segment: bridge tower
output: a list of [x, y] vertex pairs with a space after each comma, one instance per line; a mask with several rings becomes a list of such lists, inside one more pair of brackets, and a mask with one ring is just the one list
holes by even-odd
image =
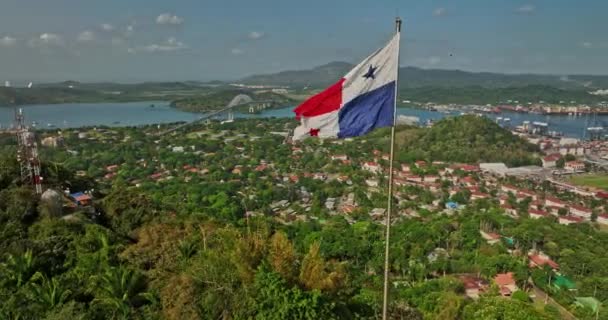
[[17, 159], [20, 164], [20, 170], [22, 182], [24, 183], [33, 185], [36, 193], [41, 195], [42, 191], [42, 179], [37, 144], [34, 133], [29, 131], [25, 123], [24, 117], [22, 109], [15, 108], [15, 128], [18, 144]]

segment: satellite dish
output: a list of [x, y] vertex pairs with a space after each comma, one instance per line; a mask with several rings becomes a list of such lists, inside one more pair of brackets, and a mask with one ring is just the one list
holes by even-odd
[[33, 84], [32, 82], [29, 82], [27, 86], [27, 88], [32, 88]]

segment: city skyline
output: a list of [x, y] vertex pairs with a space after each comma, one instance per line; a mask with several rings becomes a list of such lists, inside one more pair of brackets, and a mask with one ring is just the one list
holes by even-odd
[[608, 4], [590, 0], [572, 3], [565, 0], [503, 1], [490, 4], [477, 0], [457, 3], [449, 1], [420, 1], [409, 3], [386, 1], [381, 5], [359, 0], [327, 3], [317, 0], [304, 3], [269, 0], [255, 2], [237, 1], [212, 1], [203, 3], [195, 1], [96, 1], [86, 4], [73, 0], [62, 0], [40, 3], [33, 1], [4, 0], [3, 9], [0, 13], [0, 67], [2, 79], [15, 83], [33, 81], [113, 81], [124, 82], [176, 80], [231, 80], [254, 74], [311, 68], [333, 61], [356, 62], [387, 40], [392, 31], [394, 18], [397, 14], [404, 19], [401, 65], [438, 69], [456, 69], [476, 72], [608, 75], [608, 65], [604, 58], [608, 53], [608, 42], [603, 33], [608, 27], [602, 16]]

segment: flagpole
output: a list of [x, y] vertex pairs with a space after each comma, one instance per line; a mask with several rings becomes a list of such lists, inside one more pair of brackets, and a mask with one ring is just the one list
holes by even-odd
[[[387, 211], [385, 221], [386, 226], [385, 237], [385, 251], [384, 274], [383, 310], [382, 319], [387, 320], [388, 318], [389, 283], [389, 263], [391, 219], [393, 196], [393, 167], [395, 143], [395, 132], [397, 113], [398, 86], [399, 70], [399, 51], [400, 43], [398, 43], [397, 50], [397, 75], [395, 83], [393, 124], [391, 130], [391, 141], [389, 163], [388, 199], [387, 200]], [[396, 27], [396, 33], [400, 34], [402, 21], [398, 16], [395, 21]]]

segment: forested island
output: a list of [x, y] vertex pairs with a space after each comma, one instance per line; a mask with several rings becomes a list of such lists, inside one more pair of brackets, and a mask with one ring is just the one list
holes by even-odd
[[[380, 130], [361, 138], [323, 142], [313, 139], [291, 145], [283, 133], [297, 124], [291, 119], [250, 119], [221, 124], [198, 125], [160, 136], [170, 125], [129, 128], [87, 128], [38, 132], [38, 138], [56, 142], [40, 149], [45, 190], [40, 199], [27, 184], [20, 183], [13, 136], [0, 137], [0, 319], [378, 319], [381, 311], [384, 240], [381, 211], [386, 206], [387, 131]], [[501, 190], [505, 186], [531, 192], [536, 197], [557, 197], [565, 201], [578, 201], [597, 210], [607, 207], [606, 201], [582, 198], [531, 181], [487, 176], [475, 169], [479, 162], [500, 161], [516, 165], [536, 163], [535, 148], [484, 118], [469, 116], [443, 120], [431, 128], [398, 127], [398, 180], [420, 179], [428, 182], [396, 184], [396, 214], [391, 245], [391, 319], [555, 319], [573, 312], [579, 319], [595, 319], [595, 311], [577, 301], [578, 297], [593, 297], [602, 303], [608, 301], [608, 263], [604, 249], [608, 244], [608, 235], [594, 222], [563, 225], [553, 215], [533, 220], [531, 208], [536, 200]], [[532, 266], [527, 252], [541, 252], [552, 258], [575, 290], [555, 284], [555, 265]], [[536, 290], [550, 293], [553, 302], [545, 305]], [[509, 214], [499, 200], [503, 193], [515, 214]], [[510, 277], [509, 295], [499, 277]], [[608, 309], [599, 308], [599, 319], [608, 319]]]

